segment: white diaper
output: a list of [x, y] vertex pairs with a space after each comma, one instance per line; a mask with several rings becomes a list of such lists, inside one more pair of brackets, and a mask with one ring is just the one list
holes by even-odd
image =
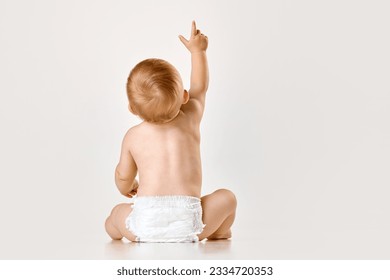
[[126, 220], [126, 228], [136, 236], [136, 241], [141, 242], [198, 242], [197, 235], [201, 233], [204, 226], [202, 220], [202, 209], [200, 199], [196, 197], [186, 196], [142, 196], [133, 198], [132, 211]]

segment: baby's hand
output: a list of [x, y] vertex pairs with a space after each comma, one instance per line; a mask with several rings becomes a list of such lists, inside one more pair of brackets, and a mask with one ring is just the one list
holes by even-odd
[[136, 195], [138, 190], [139, 184], [137, 180], [135, 179], [134, 178], [133, 187], [132, 185], [132, 190], [124, 196], [130, 197], [128, 198], [131, 198]]
[[196, 24], [193, 20], [192, 25], [191, 35], [189, 40], [187, 40], [181, 35], [178, 36], [181, 41], [185, 46], [191, 53], [201, 52], [206, 50], [208, 46], [208, 40], [207, 36], [206, 36], [199, 31], [201, 30], [196, 29]]

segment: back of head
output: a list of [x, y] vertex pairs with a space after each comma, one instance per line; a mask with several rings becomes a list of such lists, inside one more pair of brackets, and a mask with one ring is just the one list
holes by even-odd
[[144, 120], [148, 122], [159, 123], [164, 123], [174, 118], [179, 111], [181, 106], [180, 97], [183, 91], [181, 78], [177, 70], [168, 62], [160, 59], [146, 59], [135, 66], [128, 77], [127, 86], [127, 93], [132, 112], [139, 116]]

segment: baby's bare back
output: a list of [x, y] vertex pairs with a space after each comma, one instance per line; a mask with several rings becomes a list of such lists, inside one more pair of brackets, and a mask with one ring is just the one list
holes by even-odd
[[189, 116], [181, 112], [174, 120], [164, 124], [155, 124], [144, 122], [139, 125], [132, 128], [129, 132], [126, 141], [129, 141], [130, 152], [137, 166], [139, 175], [139, 183], [138, 196], [153, 195], [187, 195], [200, 197], [202, 177], [200, 153], [200, 138], [199, 125], [190, 121]]

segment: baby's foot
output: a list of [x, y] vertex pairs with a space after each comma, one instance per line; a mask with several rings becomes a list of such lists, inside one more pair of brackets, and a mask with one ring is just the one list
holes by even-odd
[[225, 233], [215, 233], [211, 235], [208, 237], [206, 238], [209, 240], [227, 239], [228, 239], [232, 237], [232, 235], [231, 230], [229, 230]]

